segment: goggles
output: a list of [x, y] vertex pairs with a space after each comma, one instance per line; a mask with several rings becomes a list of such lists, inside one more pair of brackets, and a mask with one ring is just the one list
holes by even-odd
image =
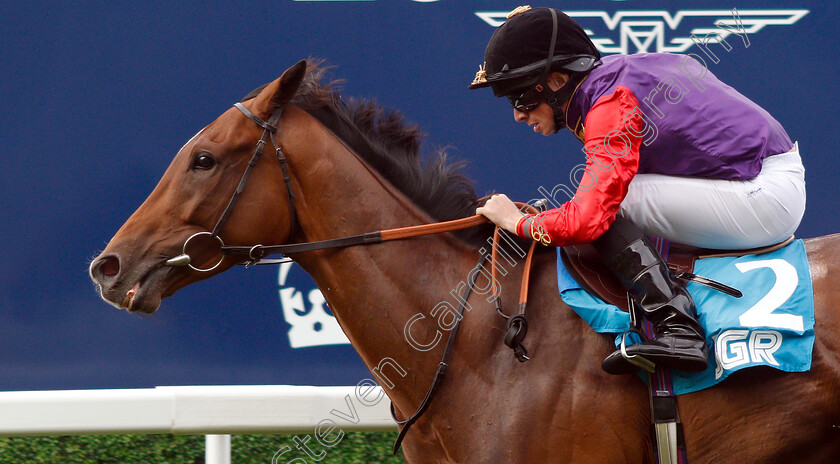
[[538, 84], [519, 94], [515, 93], [507, 96], [511, 104], [515, 110], [525, 113], [531, 112], [539, 106], [544, 99], [543, 94], [545, 88], [543, 84]]

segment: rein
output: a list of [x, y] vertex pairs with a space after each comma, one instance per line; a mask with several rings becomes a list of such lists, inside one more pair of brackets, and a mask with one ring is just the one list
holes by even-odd
[[407, 419], [401, 420], [397, 419], [393, 401], [390, 406], [390, 410], [392, 417], [396, 423], [402, 427], [396, 440], [393, 447], [393, 454], [396, 454], [400, 447], [403, 440], [410, 428], [419, 417], [425, 412], [429, 405], [433, 396], [441, 382], [448, 366], [447, 362], [454, 345], [455, 336], [459, 327], [467, 301], [471, 294], [478, 274], [477, 270], [481, 268], [489, 256], [484, 252], [473, 270], [470, 274], [469, 284], [464, 290], [463, 296], [459, 299], [458, 316], [453, 327], [450, 332], [444, 352], [433, 380], [426, 394], [417, 409]]
[[[501, 300], [495, 287], [496, 278], [497, 247], [493, 245], [491, 254], [483, 253], [478, 262], [469, 275], [468, 285], [459, 299], [459, 305], [454, 325], [450, 332], [444, 352], [432, 382], [420, 405], [407, 419], [401, 420], [397, 419], [393, 402], [390, 407], [392, 417], [397, 424], [402, 426], [393, 448], [394, 455], [399, 450], [402, 441], [412, 425], [427, 409], [435, 392], [442, 381], [448, 365], [448, 361], [466, 304], [474, 288], [478, 273], [487, 259], [491, 257], [491, 283], [494, 287], [491, 292], [496, 295], [495, 302], [497, 312], [504, 318], [508, 320], [504, 343], [513, 350], [516, 357], [521, 363], [530, 359], [525, 348], [521, 343], [527, 333], [527, 323], [525, 319], [531, 264], [537, 241], [532, 241], [526, 257], [520, 291], [519, 314], [512, 316], [505, 315], [501, 307]], [[500, 228], [496, 227], [494, 235], [494, 244], [499, 243]], [[527, 206], [530, 211], [536, 211], [533, 207]], [[521, 209], [524, 205], [516, 203]]]
[[334, 248], [340, 248], [358, 245], [366, 245], [461, 230], [489, 222], [483, 215], [476, 215], [470, 217], [443, 222], [376, 231], [357, 235], [320, 241], [268, 246], [259, 245], [251, 246], [222, 246], [221, 250], [223, 254], [246, 256], [252, 260], [258, 260], [252, 264], [256, 264], [265, 256], [273, 254], [287, 254]]

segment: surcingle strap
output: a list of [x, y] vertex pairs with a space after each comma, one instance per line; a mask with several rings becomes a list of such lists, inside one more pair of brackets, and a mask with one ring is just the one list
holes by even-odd
[[[656, 367], [654, 372], [648, 374], [648, 380], [651, 414], [651, 429], [652, 437], [655, 447], [658, 464], [687, 464], [687, 460], [683, 428], [679, 416], [670, 369], [660, 367]], [[652, 242], [662, 257], [667, 261], [671, 254], [671, 241], [652, 236]], [[642, 326], [646, 336], [651, 340], [655, 335], [652, 323], [646, 319], [642, 319]]]
[[[679, 416], [676, 397], [674, 391], [671, 370], [657, 367], [653, 373], [648, 374], [648, 380], [651, 414], [651, 431], [658, 464], [687, 464], [687, 458], [683, 428]], [[648, 337], [653, 335], [652, 324], [645, 319], [644, 324]]]

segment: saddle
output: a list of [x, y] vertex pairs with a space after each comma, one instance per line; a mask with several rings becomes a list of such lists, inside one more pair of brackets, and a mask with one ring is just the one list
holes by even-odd
[[[647, 371], [648, 387], [651, 409], [651, 426], [652, 438], [658, 457], [656, 462], [672, 464], [687, 462], [684, 434], [677, 406], [676, 398], [670, 370], [660, 368], [645, 360], [639, 360], [637, 366]], [[567, 270], [572, 276], [586, 291], [623, 310], [629, 312], [629, 300], [625, 289], [617, 277], [601, 262], [591, 244], [562, 247], [560, 255]], [[743, 296], [738, 290], [700, 276], [693, 274], [696, 259], [714, 257], [737, 256], [768, 253], [779, 249], [791, 243], [795, 239], [791, 236], [787, 240], [771, 246], [744, 250], [719, 250], [700, 248], [677, 244], [656, 238], [652, 240], [676, 278], [694, 281], [737, 297]], [[650, 335], [651, 324], [644, 322], [634, 330], [641, 330]], [[624, 342], [622, 336], [622, 350]]]
[[[561, 257], [564, 265], [575, 280], [588, 292], [625, 311], [629, 311], [626, 291], [619, 280], [601, 261], [591, 243], [561, 247]], [[678, 279], [691, 280], [740, 297], [740, 292], [729, 287], [723, 288], [717, 283], [693, 274], [695, 261], [703, 258], [737, 256], [768, 253], [785, 247], [794, 240], [793, 235], [782, 242], [770, 246], [739, 250], [724, 250], [701, 248], [671, 242], [663, 251], [662, 246], [657, 247], [670, 268]]]

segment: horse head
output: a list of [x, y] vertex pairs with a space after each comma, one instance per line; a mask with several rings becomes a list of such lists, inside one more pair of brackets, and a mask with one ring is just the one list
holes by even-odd
[[[291, 197], [288, 193], [281, 164], [272, 161], [275, 153], [266, 153], [265, 159], [248, 169], [263, 129], [244, 113], [250, 112], [259, 119], [268, 120], [295, 96], [306, 72], [306, 61], [301, 61], [284, 72], [281, 77], [265, 86], [254, 97], [242, 102], [246, 110], [231, 108], [199, 132], [182, 147], [151, 194], [118, 231], [103, 251], [90, 265], [90, 274], [105, 301], [119, 308], [146, 313], [156, 312], [162, 299], [190, 284], [225, 271], [245, 258], [222, 258], [220, 244], [277, 244], [287, 242], [292, 232]], [[191, 266], [172, 266], [172, 257], [187, 255]], [[227, 206], [239, 188], [238, 207]], [[265, 151], [273, 151], [271, 136]], [[247, 183], [239, 184], [247, 169]]]

